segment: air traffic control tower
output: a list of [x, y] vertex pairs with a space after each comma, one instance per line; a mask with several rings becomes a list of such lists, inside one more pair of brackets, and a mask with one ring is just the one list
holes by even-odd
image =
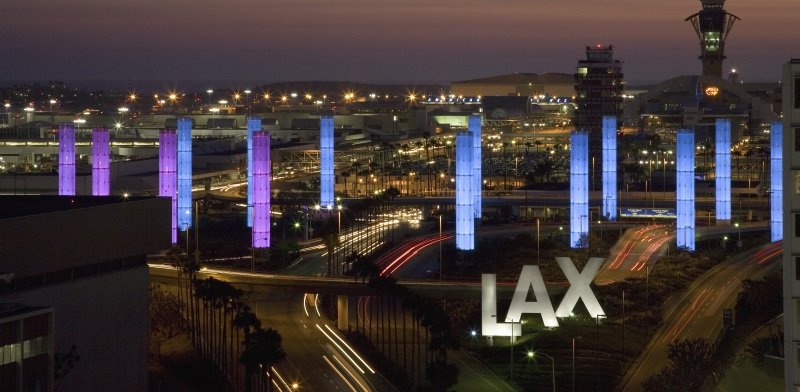
[[701, 50], [701, 54], [699, 58], [702, 62], [703, 67], [702, 76], [709, 76], [722, 77], [722, 64], [726, 57], [724, 52], [726, 40], [735, 22], [741, 19], [736, 16], [727, 12], [723, 8], [725, 0], [701, 0], [703, 9], [699, 12], [687, 17], [686, 20], [691, 22], [696, 32], [700, 42]]

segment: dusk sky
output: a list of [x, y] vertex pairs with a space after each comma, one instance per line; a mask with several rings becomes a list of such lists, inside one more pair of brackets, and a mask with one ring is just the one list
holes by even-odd
[[[347, 80], [371, 82], [441, 83], [511, 72], [574, 72], [576, 59], [582, 56], [585, 44], [612, 43], [624, 64], [625, 78], [634, 83], [660, 81], [676, 75], [700, 73], [699, 48], [693, 28], [683, 19], [701, 8], [699, 0], [507, 0], [503, 1], [451, 0], [224, 0], [126, 0], [3, 0], [0, 28], [0, 81], [93, 80], [230, 83], [271, 82], [291, 80]], [[728, 39], [726, 70], [735, 65], [745, 81], [776, 81], [779, 77], [781, 64], [792, 57], [800, 57], [800, 0], [728, 0], [725, 9], [741, 18]]]

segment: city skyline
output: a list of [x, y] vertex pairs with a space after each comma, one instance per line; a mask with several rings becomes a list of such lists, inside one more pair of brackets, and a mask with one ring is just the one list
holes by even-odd
[[[473, 0], [430, 3], [417, 0], [378, 5], [360, 0], [347, 0], [331, 4], [315, 0], [300, 4], [278, 0], [269, 4], [238, 0], [221, 10], [218, 2], [175, 0], [101, 5], [89, 0], [72, 0], [53, 4], [41, 0], [15, 1], [7, 6], [10, 17], [0, 32], [6, 39], [4, 51], [13, 55], [0, 65], [0, 81], [18, 83], [61, 79], [74, 84], [171, 83], [201, 87], [203, 83], [232, 86], [293, 80], [346, 80], [373, 83], [441, 83], [513, 72], [572, 72], [586, 45], [613, 44], [618, 57], [624, 61], [623, 71], [630, 84], [651, 83], [680, 75], [700, 73], [699, 48], [691, 25], [683, 19], [700, 9], [700, 1], [684, 0], [643, 6], [632, 0], [616, 0], [599, 5], [583, 0], [564, 3], [549, 0], [535, 4], [514, 0], [494, 8]], [[725, 71], [736, 66], [745, 81], [777, 81], [781, 62], [800, 50], [800, 44], [791, 38], [800, 35], [800, 26], [789, 22], [799, 6], [790, 0], [749, 1], [729, 0], [725, 9], [742, 18], [727, 41]]]

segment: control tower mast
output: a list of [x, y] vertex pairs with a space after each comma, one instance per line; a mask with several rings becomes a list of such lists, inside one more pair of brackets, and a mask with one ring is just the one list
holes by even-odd
[[722, 66], [723, 62], [726, 57], [724, 53], [725, 45], [726, 40], [735, 22], [741, 19], [736, 16], [727, 12], [723, 8], [725, 0], [701, 0], [703, 9], [699, 12], [687, 17], [686, 20], [691, 22], [696, 32], [700, 42], [701, 50], [701, 54], [698, 58], [702, 60], [703, 68], [702, 76], [711, 76], [722, 77]]

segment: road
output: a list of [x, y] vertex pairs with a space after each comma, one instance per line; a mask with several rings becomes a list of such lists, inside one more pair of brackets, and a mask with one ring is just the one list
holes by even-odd
[[666, 225], [653, 225], [628, 229], [612, 248], [609, 256], [595, 279], [596, 284], [607, 284], [623, 280], [630, 277], [644, 277], [656, 260], [666, 253], [669, 243], [674, 237], [674, 231]]
[[287, 381], [285, 392], [289, 392], [288, 386], [297, 381], [300, 391], [347, 391], [351, 392], [374, 391], [397, 391], [392, 385], [375, 371], [374, 367], [344, 339], [340, 332], [336, 330], [322, 314], [316, 294], [299, 294], [257, 292], [250, 295], [248, 301], [264, 325], [276, 329], [282, 335], [282, 345], [287, 355], [287, 359], [277, 365], [276, 369]]
[[641, 390], [641, 385], [647, 377], [660, 371], [667, 364], [666, 347], [674, 341], [691, 338], [702, 338], [715, 341], [722, 328], [722, 309], [732, 307], [745, 279], [757, 279], [780, 267], [780, 257], [782, 253], [781, 242], [761, 246], [727, 259], [701, 276], [682, 294], [671, 297], [664, 305], [663, 317], [664, 321], [655, 333], [650, 342], [634, 362], [617, 386], [616, 391], [632, 391]]
[[[385, 244], [380, 235], [381, 231], [395, 229], [395, 238], [402, 238], [403, 234], [409, 230], [408, 224], [394, 220], [374, 223], [361, 228], [343, 231], [340, 237], [340, 246], [334, 251], [339, 254], [340, 260], [344, 260], [344, 255], [354, 250], [361, 255], [366, 255]], [[281, 273], [291, 275], [318, 276], [327, 275], [327, 259], [328, 253], [324, 244], [320, 241], [310, 241], [308, 245], [300, 249], [301, 259], [284, 269]]]
[[[670, 225], [659, 224], [632, 228], [627, 230], [611, 249], [609, 256], [595, 279], [596, 285], [608, 284], [628, 278], [645, 278], [647, 273], [659, 259], [670, 251], [669, 245], [675, 238], [674, 228]], [[746, 223], [737, 228], [723, 225], [697, 228], [697, 240], [727, 234], [731, 236], [736, 235], [737, 230], [747, 233], [766, 229], [766, 223]]]

